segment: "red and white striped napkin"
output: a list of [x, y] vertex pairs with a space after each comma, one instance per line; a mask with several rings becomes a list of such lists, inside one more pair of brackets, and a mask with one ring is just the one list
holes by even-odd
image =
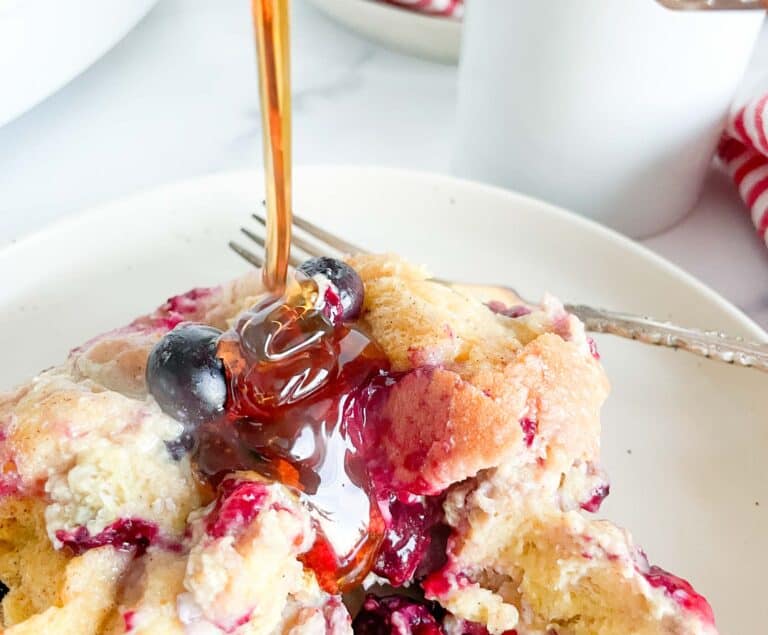
[[719, 145], [717, 155], [731, 175], [740, 194], [751, 214], [751, 219], [761, 239], [768, 245], [768, 110], [768, 93], [742, 106], [730, 117], [723, 137]]
[[464, 5], [464, 0], [381, 0], [387, 3], [395, 5], [421, 13], [437, 16], [456, 18], [462, 17]]

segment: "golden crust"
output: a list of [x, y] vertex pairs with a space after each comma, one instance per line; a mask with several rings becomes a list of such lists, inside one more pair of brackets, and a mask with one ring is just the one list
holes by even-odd
[[349, 258], [349, 262], [360, 274], [365, 286], [364, 312], [362, 320], [388, 356], [396, 372], [426, 365], [443, 365], [450, 366], [460, 372], [466, 367], [469, 371], [483, 367], [500, 368], [513, 359], [516, 351], [521, 346], [511, 322], [500, 318], [474, 299], [429, 279], [426, 271], [392, 255], [362, 255]]

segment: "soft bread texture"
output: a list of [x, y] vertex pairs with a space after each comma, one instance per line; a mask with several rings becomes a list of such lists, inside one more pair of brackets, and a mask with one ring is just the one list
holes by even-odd
[[374, 338], [385, 350], [395, 370], [406, 370], [414, 367], [434, 365], [450, 365], [458, 369], [500, 368], [514, 359], [516, 351], [521, 347], [514, 329], [475, 300], [429, 279], [426, 271], [392, 255], [373, 256], [367, 255], [349, 258], [349, 264], [359, 272], [365, 285], [364, 318]]
[[[254, 486], [263, 496], [257, 514], [248, 522], [232, 522], [232, 526], [212, 533], [210, 525], [231, 519], [218, 517], [220, 500], [195, 512], [190, 519], [190, 534], [185, 553], [176, 554], [153, 549], [137, 560], [119, 588], [108, 633], [184, 634], [190, 632], [309, 635], [328, 632], [339, 635], [351, 633], [350, 619], [342, 605], [320, 589], [312, 574], [304, 570], [297, 557], [311, 546], [314, 536], [309, 514], [283, 486], [265, 483], [255, 474], [240, 473], [228, 479], [246, 487]], [[333, 630], [325, 630], [326, 618], [335, 620]], [[313, 630], [318, 624], [318, 616], [323, 629]]]
[[[584, 346], [583, 329], [572, 342], [543, 330], [555, 327], [543, 311], [533, 312], [519, 320], [495, 314], [475, 298], [428, 279], [427, 272], [394, 256], [357, 256], [349, 259], [365, 282], [366, 295], [362, 320], [398, 370], [420, 369], [404, 378], [394, 389], [384, 415], [392, 423], [382, 442], [395, 468], [395, 478], [404, 483], [418, 485], [425, 491], [439, 491], [491, 467], [536, 459], [544, 461], [558, 483], [576, 464], [599, 461], [600, 408], [609, 391], [605, 372]], [[536, 428], [536, 435], [528, 446], [522, 427], [523, 419]]]
[[67, 564], [65, 574], [56, 598], [48, 608], [5, 630], [5, 635], [37, 635], [43, 633], [55, 633], [63, 635], [88, 635], [102, 632], [102, 625], [113, 606], [119, 580], [128, 567], [131, 555], [127, 553], [119, 552], [109, 546], [90, 550], [82, 555], [74, 558]]
[[[583, 327], [552, 298], [516, 319], [497, 314], [471, 293], [433, 282], [424, 270], [394, 256], [356, 256], [349, 259], [364, 281], [366, 292], [362, 326], [376, 338], [397, 372], [405, 373], [385, 404], [388, 427], [381, 448], [391, 463], [394, 479], [419, 494], [446, 490], [445, 513], [452, 530], [447, 565], [426, 584], [427, 593], [456, 614], [447, 622], [477, 621], [495, 635], [511, 628], [523, 634], [673, 635], [714, 633], [714, 628], [697, 613], [685, 610], [664, 589], [647, 584], [644, 560], [626, 532], [575, 510], [606, 484], [599, 468], [599, 410], [609, 391], [603, 368], [591, 355]], [[351, 633], [349, 615], [339, 599], [323, 593], [298, 558], [312, 540], [308, 514], [281, 485], [267, 485], [260, 509], [250, 520], [220, 533], [209, 531], [209, 521], [223, 497], [210, 501], [195, 485], [189, 460], [173, 461], [164, 445], [180, 432], [179, 424], [159, 411], [143, 382], [147, 355], [159, 338], [179, 321], [201, 321], [224, 329], [260, 294], [260, 275], [257, 271], [218, 288], [195, 290], [171, 299], [154, 312], [77, 348], [66, 362], [0, 399], [0, 577], [12, 588], [1, 604], [5, 633], [180, 633], [193, 631], [299, 635]], [[84, 526], [93, 534], [126, 515], [153, 521], [164, 536], [166, 548], [151, 546], [143, 556], [105, 546], [76, 556], [59, 545], [56, 534]], [[239, 474], [237, 481], [259, 482], [254, 474]]]
[[[392, 425], [382, 439], [399, 481], [424, 492], [439, 491], [453, 484], [445, 503], [446, 518], [455, 530], [449, 543], [449, 564], [426, 585], [427, 596], [438, 601], [458, 618], [485, 625], [492, 635], [508, 632], [571, 635], [643, 635], [714, 634], [708, 615], [685, 609], [668, 591], [651, 585], [644, 575], [649, 566], [626, 532], [605, 521], [591, 520], [575, 509], [605, 486], [599, 469], [600, 409], [608, 393], [608, 383], [600, 364], [594, 359], [581, 325], [552, 298], [517, 319], [491, 312], [483, 303], [495, 299], [486, 295], [480, 303], [466, 292], [430, 281], [425, 271], [392, 256], [358, 256], [349, 260], [366, 282], [364, 321], [399, 371], [415, 370], [396, 386], [385, 410]], [[523, 426], [536, 433], [526, 441]]]
[[455, 615], [466, 620], [488, 622], [492, 634], [515, 628], [522, 632], [546, 633], [550, 630], [569, 635], [610, 635], [622, 633], [637, 635], [688, 634], [710, 635], [716, 632], [707, 611], [685, 610], [682, 605], [690, 599], [679, 590], [678, 597], [649, 581], [650, 568], [644, 554], [633, 542], [629, 533], [604, 520], [596, 520], [578, 512], [560, 510], [548, 497], [509, 486], [509, 480], [502, 470], [495, 470], [451, 491], [446, 502], [447, 519], [455, 528], [449, 549], [449, 564], [425, 584], [428, 596], [437, 600]]
[[44, 518], [45, 504], [41, 498], [11, 496], [0, 499], [0, 577], [10, 590], [2, 602], [2, 614], [5, 625], [19, 623], [51, 606], [61, 603], [60, 592], [63, 584], [66, 566], [69, 559], [60, 551], [55, 551], [48, 537]]

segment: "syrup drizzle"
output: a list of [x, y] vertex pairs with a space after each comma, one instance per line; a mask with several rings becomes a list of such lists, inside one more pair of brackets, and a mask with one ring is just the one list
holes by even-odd
[[202, 425], [197, 431], [197, 448], [194, 459], [197, 472], [214, 487], [229, 471], [251, 470], [294, 489], [313, 512], [317, 537], [314, 546], [302, 557], [306, 566], [313, 569], [322, 587], [333, 594], [357, 586], [373, 566], [387, 528], [367, 466], [365, 425], [374, 425], [374, 409], [368, 407], [375, 381], [388, 377], [389, 364], [384, 352], [364, 333], [353, 325], [332, 322], [333, 310], [325, 312], [315, 309], [317, 288], [311, 279], [298, 283], [291, 281], [286, 297], [265, 296], [219, 339], [218, 356], [222, 359], [229, 384], [225, 417]]
[[251, 6], [258, 54], [259, 79], [266, 189], [267, 223], [266, 262], [263, 272], [264, 283], [267, 289], [277, 294], [282, 294], [286, 284], [291, 241], [291, 109], [290, 76], [289, 21], [290, 0], [252, 0]]
[[236, 325], [221, 336], [217, 353], [223, 362], [228, 384], [225, 416], [198, 428], [194, 460], [198, 474], [214, 488], [229, 471], [251, 470], [294, 489], [312, 510], [316, 533], [315, 545], [302, 557], [304, 564], [313, 570], [321, 587], [334, 594], [356, 587], [376, 564], [382, 545], [393, 541], [388, 497], [373, 480], [367, 468], [365, 426], [375, 427], [375, 407], [368, 408], [390, 381], [388, 359], [371, 338], [354, 326], [338, 322], [343, 310], [326, 296], [324, 311], [316, 310], [318, 290], [313, 280], [292, 281], [287, 278], [291, 239], [291, 116], [289, 30], [290, 0], [251, 0], [257, 47], [266, 185], [267, 222], [266, 257], [263, 278], [267, 293], [255, 307], [241, 315]]

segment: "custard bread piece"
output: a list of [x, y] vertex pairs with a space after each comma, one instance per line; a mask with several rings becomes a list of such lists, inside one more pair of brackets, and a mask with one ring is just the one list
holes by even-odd
[[[365, 285], [364, 309], [357, 326], [372, 334], [393, 366], [383, 397], [379, 429], [368, 431], [373, 442], [370, 457], [390, 481], [404, 507], [439, 509], [434, 526], [405, 523], [395, 546], [404, 553], [433, 528], [450, 534], [446, 543], [431, 541], [441, 554], [428, 553], [406, 580], [412, 594], [420, 587], [448, 611], [419, 607], [411, 624], [399, 620], [406, 610], [378, 623], [379, 633], [498, 634], [514, 630], [519, 635], [643, 634], [675, 635], [715, 633], [708, 604], [682, 580], [649, 565], [626, 532], [589, 516], [609, 490], [600, 465], [600, 410], [609, 385], [581, 324], [550, 297], [539, 307], [504, 307], [434, 282], [425, 271], [396, 257], [367, 255], [348, 258]], [[2, 602], [2, 620], [7, 633], [255, 633], [297, 635], [350, 633], [350, 617], [340, 598], [323, 591], [301, 558], [316, 534], [309, 513], [287, 488], [249, 473], [232, 474], [214, 491], [200, 485], [187, 449], [180, 441], [185, 426], [161, 411], [144, 383], [147, 357], [154, 345], [180, 322], [195, 321], [227, 329], [241, 312], [254, 304], [261, 290], [258, 271], [230, 283], [177, 296], [150, 314], [75, 349], [67, 361], [0, 399], [0, 578], [11, 589]], [[398, 603], [380, 602], [379, 613]], [[428, 622], [437, 631], [416, 630]]]

